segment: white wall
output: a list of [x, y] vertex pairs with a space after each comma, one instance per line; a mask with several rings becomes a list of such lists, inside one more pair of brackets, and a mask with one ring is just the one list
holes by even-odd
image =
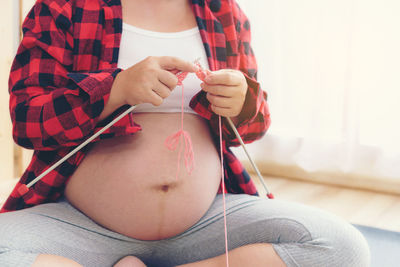
[[[400, 36], [399, 32], [400, 20], [400, 0], [342, 0], [330, 1], [308, 0], [237, 0], [251, 20], [253, 37], [253, 46], [259, 65], [259, 79], [263, 88], [269, 93], [268, 103], [271, 109], [272, 125], [264, 139], [248, 146], [256, 161], [278, 164], [283, 172], [287, 166], [299, 168], [308, 176], [312, 173], [325, 173], [341, 175], [346, 183], [353, 178], [349, 177], [379, 179], [376, 185], [380, 184], [383, 179], [393, 179], [400, 183], [400, 127], [398, 121], [400, 110]], [[327, 175], [327, 179], [334, 180], [333, 175]], [[265, 171], [270, 171], [270, 166], [266, 164]]]
[[[0, 182], [6, 180], [19, 176], [28, 163], [32, 152], [24, 150], [14, 145], [12, 138], [12, 127], [9, 112], [9, 105], [8, 82], [9, 75], [12, 62], [16, 53], [20, 38], [20, 23], [34, 4], [35, 0], [22, 0], [21, 2], [17, 0], [2, 0], [2, 6], [0, 10], [0, 35], [2, 39], [0, 43]], [[22, 12], [22, 18], [19, 16]]]
[[9, 114], [8, 105], [9, 96], [8, 91], [8, 78], [11, 64], [14, 56], [16, 43], [18, 39], [18, 33], [17, 29], [19, 25], [18, 18], [18, 1], [12, 0], [2, 0], [2, 6], [0, 10], [0, 35], [2, 39], [0, 43], [0, 181], [12, 178], [14, 170], [13, 167], [13, 152], [14, 146], [11, 133], [11, 122]]

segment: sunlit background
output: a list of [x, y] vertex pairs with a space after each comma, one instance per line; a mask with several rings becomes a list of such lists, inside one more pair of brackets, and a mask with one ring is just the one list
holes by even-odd
[[334, 1], [322, 0], [237, 0], [252, 22], [253, 46], [259, 65], [259, 79], [264, 90], [268, 91], [272, 120], [272, 124], [269, 132], [263, 140], [250, 146], [251, 150], [264, 172], [321, 180], [342, 184], [348, 183], [363, 187], [373, 187], [400, 192], [400, 128], [399, 124], [400, 106], [400, 0], [338, 0]]

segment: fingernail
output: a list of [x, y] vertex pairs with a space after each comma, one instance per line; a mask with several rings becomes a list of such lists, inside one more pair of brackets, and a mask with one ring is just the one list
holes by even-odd
[[206, 82], [211, 82], [212, 79], [211, 79], [210, 75], [207, 75], [204, 80]]

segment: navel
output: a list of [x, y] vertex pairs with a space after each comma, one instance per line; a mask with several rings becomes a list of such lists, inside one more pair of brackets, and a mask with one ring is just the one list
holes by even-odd
[[170, 186], [168, 185], [162, 185], [161, 188], [162, 191], [166, 193], [167, 192], [169, 191]]
[[159, 192], [166, 193], [177, 187], [178, 187], [179, 183], [177, 182], [167, 182], [169, 183], [164, 183], [153, 186], [153, 188], [154, 190]]

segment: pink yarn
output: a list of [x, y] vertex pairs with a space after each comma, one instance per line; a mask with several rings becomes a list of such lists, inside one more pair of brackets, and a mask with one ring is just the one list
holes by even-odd
[[179, 174], [180, 170], [180, 162], [182, 150], [181, 142], [180, 141], [182, 135], [185, 143], [185, 165], [187, 170], [190, 175], [194, 168], [194, 156], [190, 134], [186, 131], [183, 130], [183, 122], [184, 110], [183, 112], [184, 104], [184, 90], [183, 81], [189, 73], [187, 72], [181, 72], [176, 75], [178, 79], [178, 85], [182, 87], [182, 94], [181, 117], [181, 129], [177, 132], [168, 137], [165, 141], [165, 146], [170, 150], [175, 150], [179, 142], [180, 150], [179, 148], [177, 167], [176, 179], [178, 179]]
[[[221, 176], [222, 182], [221, 180], [222, 188], [223, 201], [224, 221], [225, 245], [226, 265], [228, 267], [229, 267], [228, 246], [228, 241], [227, 236], [228, 238], [227, 228], [226, 207], [225, 191], [224, 172], [223, 164], [224, 164], [223, 160], [222, 135], [222, 128], [221, 117], [219, 114], [219, 135], [220, 147], [221, 169]], [[200, 70], [195, 73], [197, 77], [204, 82], [204, 78], [211, 73], [209, 70], [204, 70], [199, 63], [196, 63], [196, 65], [199, 69]]]
[[[185, 143], [185, 165], [190, 175], [194, 167], [194, 154], [192, 148], [192, 144], [191, 139], [189, 133], [183, 130], [183, 118], [184, 110], [183, 112], [184, 102], [184, 87], [182, 82], [188, 74], [187, 72], [181, 72], [177, 74], [178, 79], [178, 83], [182, 88], [181, 125], [181, 130], [170, 136], [165, 140], [165, 145], [171, 150], [175, 150], [181, 136], [183, 136]], [[223, 160], [222, 135], [221, 116], [219, 116], [220, 149], [222, 186], [224, 216], [225, 249], [226, 261], [226, 266], [229, 267], [228, 247], [227, 230], [226, 205], [225, 194], [225, 190]], [[195, 73], [198, 78], [203, 82], [207, 75], [211, 73], [209, 70], [204, 70], [198, 62], [195, 63], [199, 70]], [[176, 179], [178, 179], [178, 176], [180, 168], [180, 160], [182, 148], [180, 145], [179, 155], [178, 153], [178, 159]]]
[[207, 75], [209, 75], [211, 72], [209, 70], [205, 70], [201, 67], [200, 62], [199, 64], [198, 62], [194, 64], [198, 67], [198, 71], [195, 73], [196, 75], [200, 80], [204, 82], [205, 79]]
[[[164, 145], [171, 151], [176, 150], [178, 143], [180, 147], [179, 149], [177, 167], [176, 179], [178, 179], [179, 174], [180, 170], [180, 162], [182, 150], [181, 142], [180, 141], [182, 136], [185, 143], [185, 150], [184, 154], [185, 162], [185, 166], [189, 174], [191, 174], [194, 168], [194, 156], [190, 134], [184, 130], [183, 124], [184, 108], [184, 88], [183, 81], [187, 76], [189, 72], [180, 72], [176, 74], [178, 81], [177, 85], [182, 86], [182, 93], [181, 116], [181, 129], [177, 132], [166, 138]], [[196, 72], [196, 76], [203, 81], [209, 72], [202, 69], [201, 65], [199, 63], [195, 63], [199, 70]]]

